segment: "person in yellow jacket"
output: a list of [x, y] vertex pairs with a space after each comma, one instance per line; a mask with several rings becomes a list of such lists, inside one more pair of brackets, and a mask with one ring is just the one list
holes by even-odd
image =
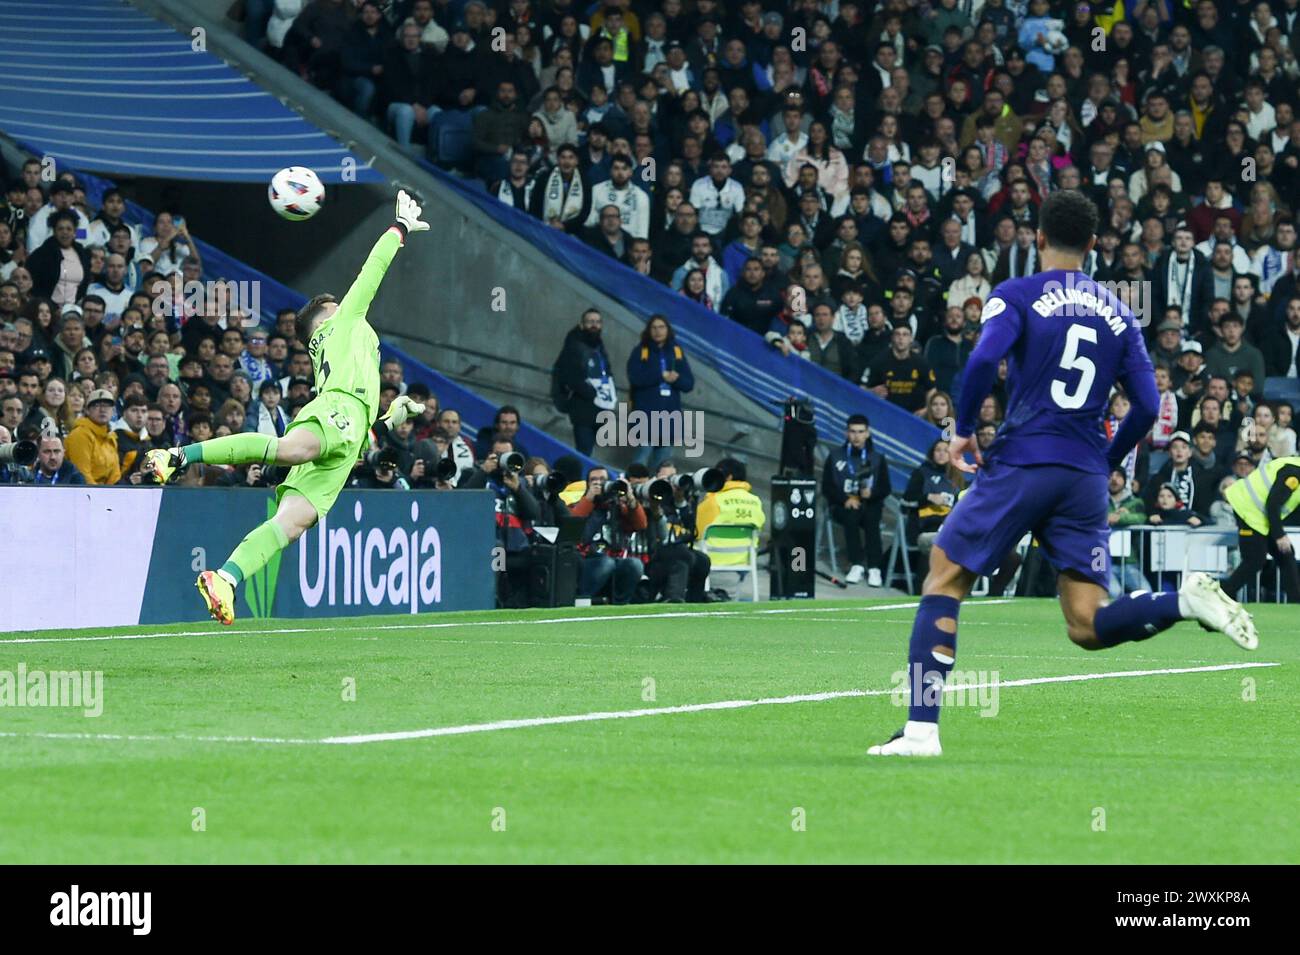
[[91, 392], [86, 403], [84, 416], [76, 421], [66, 441], [66, 457], [85, 477], [88, 485], [112, 485], [118, 483], [121, 474], [116, 437], [108, 426], [115, 408], [115, 399], [112, 393], [104, 388]]
[[1281, 573], [1282, 586], [1289, 602], [1300, 603], [1300, 578], [1293, 543], [1285, 532], [1284, 525], [1288, 518], [1300, 519], [1300, 455], [1274, 459], [1233, 483], [1224, 494], [1233, 510], [1239, 527], [1240, 565], [1222, 585], [1225, 594], [1234, 595], [1263, 569], [1267, 555], [1272, 552]]
[[696, 512], [696, 525], [697, 539], [702, 539], [707, 528], [712, 525], [753, 525], [758, 531], [765, 525], [765, 516], [761, 500], [755, 495], [746, 479], [747, 473], [745, 463], [735, 459], [724, 459], [716, 465], [726, 478], [721, 490], [709, 493], [701, 500]]

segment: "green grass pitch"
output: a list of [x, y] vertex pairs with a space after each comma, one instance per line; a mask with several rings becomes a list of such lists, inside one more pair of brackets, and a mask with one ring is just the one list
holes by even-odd
[[[913, 600], [736, 605], [667, 614], [649, 607], [305, 621], [241, 621], [231, 630], [201, 625], [0, 636], [0, 671], [102, 670], [105, 712], [95, 719], [71, 709], [0, 707], [0, 859], [1, 863], [452, 862], [1281, 863], [1300, 857], [1294, 798], [1300, 779], [1295, 702], [1300, 692], [1295, 608], [1254, 606], [1262, 647], [1251, 655], [1187, 622], [1149, 641], [1091, 654], [1069, 644], [1054, 601], [970, 602], [963, 608], [957, 670], [1006, 680], [1266, 662], [1276, 666], [999, 687], [995, 717], [974, 706], [946, 708], [942, 726], [944, 757], [927, 761], [868, 759], [864, 750], [901, 726], [906, 714], [885, 694], [525, 726], [499, 722], [892, 687], [891, 676], [904, 666]], [[366, 742], [322, 743], [323, 739], [476, 725], [475, 731]], [[83, 639], [176, 632], [142, 639]]]

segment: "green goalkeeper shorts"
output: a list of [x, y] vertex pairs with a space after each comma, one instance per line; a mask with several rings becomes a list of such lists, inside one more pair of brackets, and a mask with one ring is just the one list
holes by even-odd
[[290, 489], [305, 497], [315, 508], [319, 516], [324, 516], [332, 506], [346, 483], [368, 439], [370, 422], [365, 420], [369, 410], [358, 398], [343, 392], [325, 391], [301, 408], [286, 432], [311, 423], [321, 442], [321, 453], [315, 460], [294, 466], [276, 491], [278, 501]]

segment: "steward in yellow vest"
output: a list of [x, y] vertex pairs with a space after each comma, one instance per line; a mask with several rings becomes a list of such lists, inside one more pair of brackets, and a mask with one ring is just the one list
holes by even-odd
[[1238, 520], [1241, 564], [1223, 584], [1224, 591], [1232, 597], [1264, 568], [1267, 555], [1272, 552], [1281, 573], [1282, 585], [1290, 602], [1300, 603], [1300, 577], [1292, 542], [1285, 532], [1284, 524], [1289, 519], [1300, 520], [1300, 456], [1275, 458], [1231, 485], [1224, 494]]

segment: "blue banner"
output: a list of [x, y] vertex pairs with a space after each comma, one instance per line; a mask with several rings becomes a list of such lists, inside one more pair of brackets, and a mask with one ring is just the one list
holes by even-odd
[[[495, 599], [493, 549], [496, 544], [493, 494], [487, 491], [414, 492], [345, 490], [327, 516], [246, 582], [237, 611], [239, 618], [294, 618], [492, 609]], [[193, 586], [197, 572], [218, 567], [246, 533], [274, 513], [275, 499], [270, 491], [206, 488], [169, 488], [163, 491], [139, 618], [139, 623], [166, 623], [208, 619]]]

